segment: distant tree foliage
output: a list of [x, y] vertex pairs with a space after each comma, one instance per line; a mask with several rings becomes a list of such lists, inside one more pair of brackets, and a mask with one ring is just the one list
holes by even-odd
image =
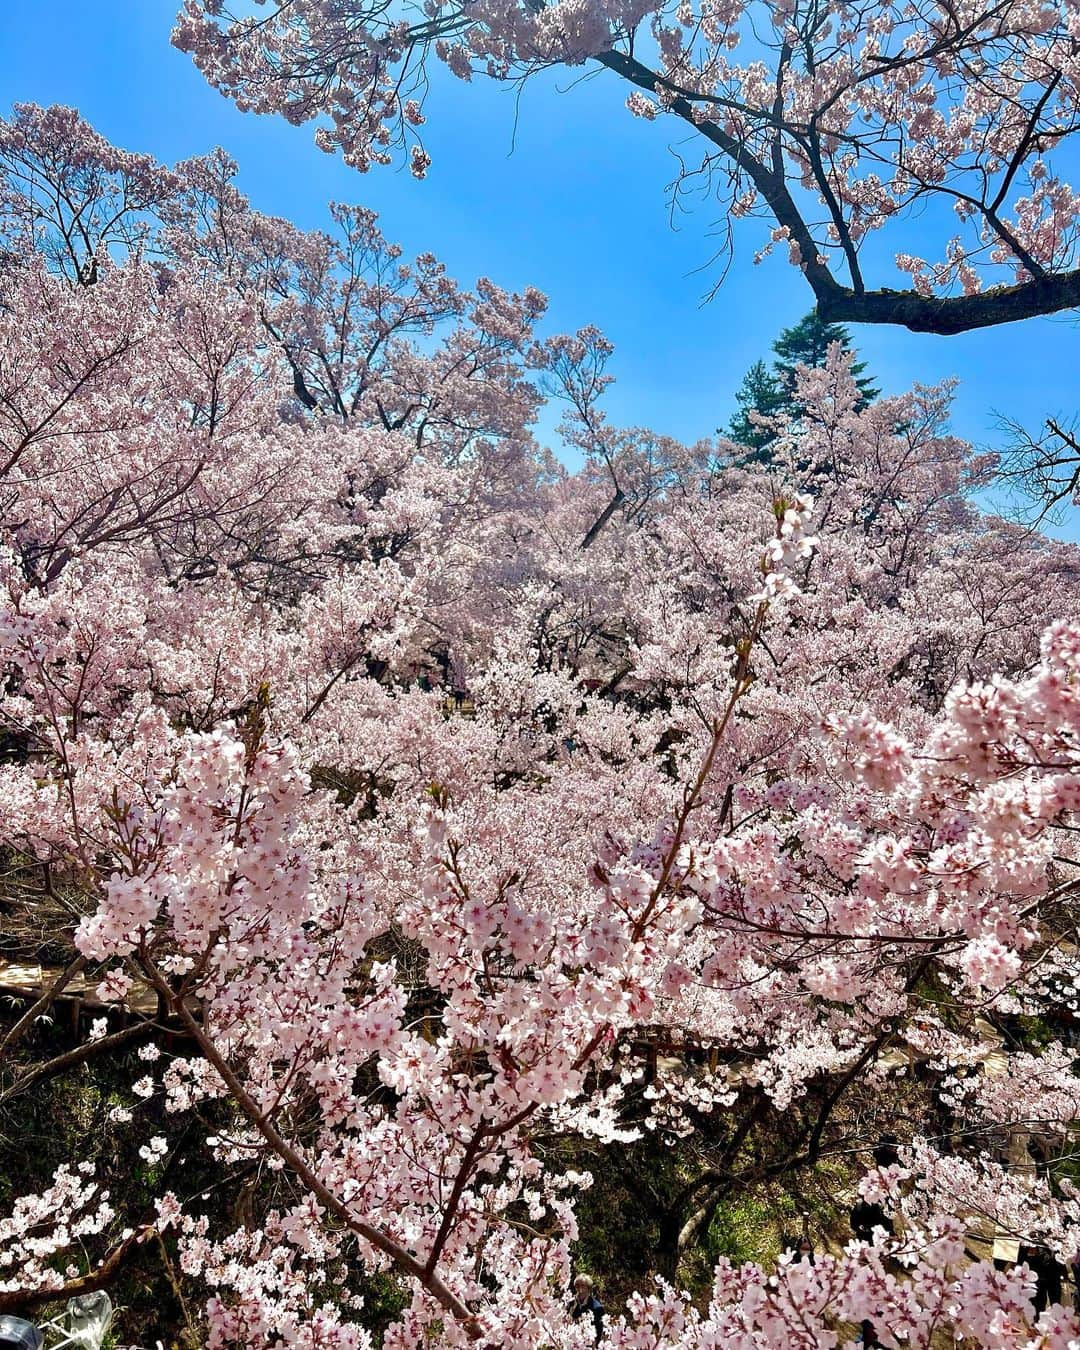
[[763, 451], [773, 438], [773, 431], [752, 418], [752, 413], [770, 417], [783, 411], [789, 402], [782, 381], [764, 361], [759, 358], [747, 371], [735, 396], [737, 411], [728, 424], [727, 432], [733, 440], [755, 452]]
[[[796, 374], [798, 366], [817, 368], [825, 364], [830, 346], [838, 342], [845, 353], [853, 350], [853, 338], [847, 326], [824, 321], [814, 309], [793, 326], [784, 329], [772, 347], [777, 359], [774, 363], [774, 369], [788, 398], [795, 402]], [[849, 368], [861, 395], [860, 407], [865, 407], [880, 395], [880, 390], [866, 374], [866, 362], [857, 361]]]

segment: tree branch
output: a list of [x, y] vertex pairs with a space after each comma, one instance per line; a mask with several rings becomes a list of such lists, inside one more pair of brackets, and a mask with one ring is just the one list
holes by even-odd
[[[826, 322], [884, 324], [906, 327], [912, 331], [951, 335], [1080, 307], [1080, 269], [1056, 274], [1045, 274], [1014, 285], [993, 287], [973, 296], [924, 296], [913, 290], [898, 291], [887, 289], [861, 291], [842, 285], [819, 257], [819, 249], [787, 186], [784, 174], [760, 162], [744, 143], [715, 123], [699, 121], [692, 101], [678, 95], [668, 101], [667, 107], [717, 148], [749, 177], [779, 226], [786, 229], [790, 240], [799, 248], [801, 269], [815, 296], [817, 312]], [[665, 81], [654, 70], [624, 53], [612, 50], [597, 55], [596, 61], [634, 85], [652, 93]]]

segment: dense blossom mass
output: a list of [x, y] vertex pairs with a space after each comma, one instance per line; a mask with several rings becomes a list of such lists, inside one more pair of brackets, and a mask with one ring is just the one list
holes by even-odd
[[[607, 1311], [607, 1347], [800, 1347], [849, 1345], [864, 1318], [886, 1346], [1068, 1347], [1080, 1338], [1077, 1314], [1036, 1297], [1032, 1267], [996, 1268], [970, 1237], [1003, 1235], [1064, 1264], [1075, 1254], [1080, 1195], [1061, 1166], [1080, 1114], [1068, 1034], [1078, 1011], [1077, 832], [1080, 827], [1080, 625], [1077, 551], [981, 513], [968, 501], [995, 467], [948, 431], [948, 385], [866, 402], [842, 349], [798, 373], [798, 416], [774, 419], [768, 459], [748, 468], [728, 441], [683, 445], [604, 415], [609, 346], [597, 331], [545, 335], [541, 294], [457, 285], [432, 256], [406, 262], [367, 212], [335, 207], [336, 235], [303, 232], [251, 209], [221, 153], [168, 169], [110, 147], [68, 109], [20, 106], [0, 129], [0, 428], [3, 849], [17, 884], [6, 917], [60, 943], [106, 1006], [76, 1058], [36, 1056], [32, 1015], [6, 1024], [0, 1103], [77, 1066], [116, 1062], [125, 1084], [112, 1116], [137, 1165], [158, 1177], [147, 1212], [121, 1212], [90, 1157], [76, 1156], [0, 1221], [0, 1312], [108, 1277], [118, 1256], [160, 1236], [201, 1301], [208, 1347], [587, 1346], [594, 1331], [566, 1314], [590, 1147], [612, 1156], [648, 1134], [703, 1161], [701, 1187], [722, 1190], [839, 1161], [885, 1221], [845, 1248], [768, 1268], [720, 1262], [705, 1300], [680, 1293], [678, 1261], [695, 1237], [693, 1205], [678, 1220], [667, 1274]], [[632, 6], [558, 3], [476, 48], [479, 17], [461, 18], [462, 63], [509, 60], [526, 43], [599, 49]], [[564, 403], [563, 437], [585, 466], [571, 473], [533, 437], [543, 398]], [[195, 1157], [202, 1176], [244, 1181], [245, 1210], [215, 1204], [214, 1184], [171, 1185], [168, 1171]], [[994, 1028], [1012, 1021], [1041, 1029], [990, 1073]], [[381, 1272], [402, 1295], [375, 1335], [365, 1295]], [[679, 1048], [659, 1073], [640, 1047], [650, 1037]], [[118, 1011], [139, 995], [158, 1011], [130, 1023]], [[719, 64], [728, 19], [709, 6]], [[681, 62], [684, 38], [662, 29], [669, 62]], [[885, 1132], [896, 1136], [893, 1158], [869, 1156]]]
[[[782, 247], [804, 274], [824, 318], [903, 324], [922, 331], [954, 332], [1080, 305], [1080, 195], [1066, 180], [1068, 151], [1080, 124], [1080, 12], [1074, 0], [1054, 4], [1039, 0], [920, 0], [902, 5], [880, 0], [688, 0], [399, 0], [270, 0], [253, 8], [212, 0], [185, 0], [173, 37], [214, 84], [247, 110], [280, 112], [293, 122], [318, 119], [317, 142], [363, 170], [407, 153], [413, 173], [423, 178], [430, 164], [422, 133], [430, 64], [437, 60], [464, 82], [478, 76], [514, 83], [554, 66], [603, 67], [631, 87], [626, 105], [637, 117], [675, 119], [701, 144], [700, 160], [683, 150], [679, 190], [704, 184], [725, 199], [727, 220], [758, 213], [770, 220], [762, 248]], [[863, 244], [886, 228], [904, 291], [868, 281]], [[923, 257], [929, 219], [937, 251]], [[902, 221], [919, 216], [918, 244]]]

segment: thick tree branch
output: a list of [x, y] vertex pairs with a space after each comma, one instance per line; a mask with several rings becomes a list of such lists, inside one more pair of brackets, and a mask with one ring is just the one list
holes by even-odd
[[817, 311], [827, 322], [890, 324], [906, 327], [913, 331], [950, 335], [1056, 313], [1080, 306], [1080, 268], [1072, 271], [1036, 278], [1011, 286], [995, 287], [973, 296], [942, 297], [922, 296], [912, 291], [875, 290], [858, 295], [844, 287], [827, 294], [817, 294]]
[[[719, 150], [749, 177], [776, 221], [799, 250], [802, 270], [814, 294], [818, 313], [826, 322], [884, 324], [906, 327], [912, 331], [951, 335], [1080, 307], [1080, 270], [1037, 276], [1015, 285], [993, 287], [973, 296], [924, 296], [913, 290], [857, 290], [840, 283], [822, 260], [809, 228], [787, 186], [784, 173], [762, 163], [745, 144], [716, 123], [701, 121], [691, 100], [677, 95], [665, 105]], [[596, 56], [598, 63], [651, 94], [665, 81], [654, 70], [624, 53], [612, 50]]]
[[95, 1040], [88, 1040], [73, 1049], [35, 1066], [19, 1077], [7, 1088], [0, 1093], [0, 1105], [22, 1095], [31, 1088], [84, 1063], [135, 1042], [149, 1039], [160, 1030], [156, 1022], [147, 1020], [136, 1023], [112, 1034]]

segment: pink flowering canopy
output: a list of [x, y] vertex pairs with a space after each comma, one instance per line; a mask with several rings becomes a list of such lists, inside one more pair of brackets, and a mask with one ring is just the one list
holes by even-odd
[[[901, 324], [918, 331], [953, 333], [1080, 305], [1080, 196], [1062, 176], [1080, 124], [1080, 11], [1073, 0], [917, 1], [903, 5], [873, 0], [664, 0], [437, 0], [373, 3], [369, 0], [279, 0], [232, 8], [223, 0], [185, 0], [173, 37], [211, 81], [245, 110], [281, 113], [293, 123], [318, 120], [317, 143], [362, 170], [404, 155], [419, 178], [430, 164], [422, 133], [428, 67], [435, 59], [466, 83], [477, 76], [515, 83], [553, 66], [603, 67], [629, 86], [627, 106], [638, 117], [672, 119], [693, 131], [701, 152], [688, 154], [675, 191], [704, 184], [720, 196], [729, 220], [754, 214], [766, 220], [762, 250], [782, 244], [812, 290], [819, 313], [828, 320]], [[869, 277], [863, 244], [887, 229], [904, 290]], [[914, 256], [906, 246], [902, 221], [927, 212], [938, 243], [931, 257]]]
[[[1066, 1262], [1076, 1251], [1080, 1196], [1064, 1165], [1080, 1114], [1071, 1043], [1080, 988], [1076, 906], [1080, 834], [1080, 620], [1077, 551], [980, 513], [967, 499], [995, 467], [948, 431], [948, 385], [865, 403], [841, 348], [798, 376], [799, 417], [777, 420], [769, 465], [755, 469], [726, 441], [685, 445], [605, 415], [610, 347], [599, 332], [545, 333], [541, 294], [456, 284], [430, 255], [407, 262], [365, 211], [337, 207], [334, 234], [306, 233], [252, 210], [220, 153], [168, 169], [111, 148], [71, 111], [21, 106], [0, 128], [5, 261], [0, 273], [0, 641], [5, 669], [0, 803], [12, 932], [50, 935], [69, 963], [40, 1001], [3, 1025], [1, 1105], [85, 1066], [109, 1066], [123, 1086], [110, 1115], [131, 1167], [154, 1177], [148, 1209], [126, 1212], [87, 1148], [0, 1215], [0, 1312], [104, 1285], [152, 1239], [169, 1244], [211, 1347], [586, 1346], [594, 1328], [566, 1314], [590, 1166], [648, 1139], [699, 1164], [658, 1277], [607, 1310], [606, 1347], [847, 1347], [865, 1318], [885, 1345], [1057, 1349], [1080, 1339], [1076, 1313], [1038, 1302], [1030, 1265], [999, 1271], [975, 1245], [997, 1234]], [[681, 1290], [678, 1263], [696, 1240], [699, 1208], [763, 1181], [836, 1166], [890, 1224], [808, 1262], [717, 1264], [705, 1299]], [[540, 60], [556, 39], [579, 57], [642, 17], [619, 6], [560, 4], [497, 26], [470, 5], [446, 59]], [[346, 6], [293, 4], [256, 29], [192, 25], [203, 58], [258, 104], [268, 50], [289, 70], [351, 14]], [[77, 974], [90, 980], [101, 1013], [76, 1049], [50, 1055], [33, 1026]], [[564, 403], [563, 436], [586, 460], [573, 475], [534, 436], [544, 398]], [[346, 101], [337, 134], [358, 159], [387, 122], [364, 130]], [[700, 27], [723, 81], [728, 18], [713, 7]], [[353, 98], [312, 70], [280, 97]], [[379, 1277], [399, 1296], [376, 1330], [366, 1300]], [[243, 1212], [212, 1200], [236, 1176], [250, 1179]], [[1018, 1021], [1042, 1029], [1006, 1055], [999, 1030]], [[361, 23], [348, 59], [359, 70], [375, 40]], [[212, 1184], [174, 1182], [193, 1157]], [[884, 1133], [896, 1136], [892, 1160], [870, 1157]]]

